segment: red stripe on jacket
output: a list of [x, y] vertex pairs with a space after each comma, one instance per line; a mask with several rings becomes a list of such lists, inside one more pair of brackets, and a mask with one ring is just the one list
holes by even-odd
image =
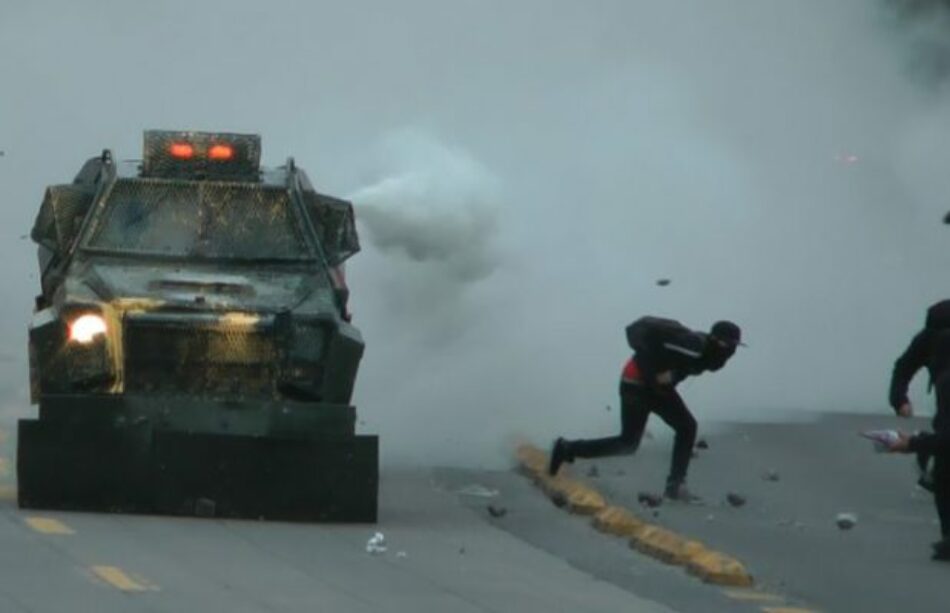
[[637, 383], [641, 383], [642, 381], [640, 368], [633, 357], [628, 359], [623, 368], [622, 375], [622, 380], [628, 382]]

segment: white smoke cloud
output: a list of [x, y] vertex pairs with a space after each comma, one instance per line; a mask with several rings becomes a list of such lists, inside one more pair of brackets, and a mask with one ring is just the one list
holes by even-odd
[[497, 201], [499, 197], [497, 180], [488, 170], [462, 151], [449, 147], [420, 132], [406, 131], [390, 138], [383, 148], [383, 178], [359, 189], [348, 197], [359, 205], [359, 217], [373, 244], [383, 252], [401, 254], [416, 262], [435, 264], [439, 273], [463, 284], [474, 282], [487, 277], [498, 264], [492, 237], [497, 229]]
[[[688, 383], [682, 390], [703, 425], [713, 418], [769, 419], [787, 410], [873, 410], [885, 415], [886, 386], [892, 361], [922, 321], [926, 305], [947, 295], [948, 228], [939, 221], [950, 205], [947, 96], [938, 61], [945, 36], [936, 19], [896, 20], [886, 1], [645, 0], [478, 2], [280, 2], [264, 11], [258, 3], [115, 3], [93, 15], [63, 1], [42, 0], [6, 9], [0, 23], [0, 150], [0, 184], [4, 189], [0, 243], [8, 296], [0, 333], [19, 365], [10, 383], [25, 400], [25, 327], [36, 282], [33, 246], [17, 237], [27, 232], [45, 185], [70, 179], [85, 158], [111, 146], [119, 158], [136, 157], [143, 127], [260, 131], [267, 164], [278, 164], [292, 154], [321, 191], [353, 197], [366, 248], [348, 264], [352, 309], [368, 343], [355, 398], [365, 430], [381, 434], [384, 458], [468, 464], [502, 457], [510, 437], [521, 433], [538, 440], [615, 432], [617, 373], [627, 353], [621, 329], [643, 313], [670, 315], [699, 328], [725, 317], [743, 324], [749, 344], [723, 371]], [[122, 78], [88, 87], [88, 68], [104, 57]], [[266, 44], [233, 45], [235, 32]], [[225, 6], [229, 26], [209, 31]], [[929, 400], [917, 388], [915, 398], [924, 413]], [[115, 105], [134, 90], [137, 103]]]

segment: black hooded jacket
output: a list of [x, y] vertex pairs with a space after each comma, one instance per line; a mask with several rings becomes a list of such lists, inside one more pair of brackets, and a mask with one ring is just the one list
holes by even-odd
[[907, 393], [910, 382], [916, 373], [922, 368], [928, 368], [931, 385], [945, 373], [950, 373], [950, 300], [945, 300], [935, 304], [928, 309], [925, 327], [913, 339], [905, 351], [895, 362], [890, 385], [889, 396], [890, 405], [897, 411], [899, 407], [908, 402]]
[[697, 375], [707, 371], [713, 372], [719, 370], [735, 352], [735, 347], [723, 347], [706, 333], [686, 329], [674, 336], [656, 340], [647, 351], [637, 351], [634, 358], [648, 381], [654, 381], [658, 374], [668, 371], [673, 373], [673, 385], [677, 384], [687, 377]]

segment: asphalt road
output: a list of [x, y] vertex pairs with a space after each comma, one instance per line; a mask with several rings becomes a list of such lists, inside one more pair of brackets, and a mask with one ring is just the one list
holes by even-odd
[[[11, 486], [15, 442], [8, 435], [0, 445], [4, 462], [0, 526], [0, 612], [200, 611], [204, 612], [376, 612], [631, 611], [663, 613], [671, 610], [583, 571], [505, 531], [497, 529], [460, 494], [435, 480], [431, 470], [384, 471], [381, 495], [382, 518], [378, 525], [316, 525], [101, 514], [24, 511], [16, 507]], [[385, 535], [387, 552], [367, 554], [366, 543], [377, 529]], [[524, 496], [537, 499], [531, 485], [521, 479], [515, 482]], [[594, 551], [601, 543], [601, 536], [590, 531], [585, 544]], [[560, 511], [546, 504], [546, 515], [562, 520]]]
[[[747, 600], [742, 593], [701, 583], [678, 568], [659, 563], [629, 548], [623, 540], [593, 531], [587, 519], [557, 509], [525, 478], [515, 472], [428, 468], [383, 470], [379, 525], [320, 525], [79, 513], [42, 513], [17, 509], [12, 478], [15, 441], [5, 426], [0, 449], [0, 611], [231, 611], [493, 611], [617, 611], [707, 613], [774, 610], [855, 611], [945, 611], [950, 603], [944, 592], [950, 566], [929, 561], [927, 549], [937, 532], [931, 500], [915, 487], [910, 458], [876, 455], [856, 433], [861, 428], [893, 425], [893, 417], [835, 416], [816, 423], [734, 426], [706, 436], [710, 449], [699, 451], [691, 472], [692, 488], [707, 499], [704, 505], [663, 504], [654, 514], [637, 506], [637, 491], [659, 489], [665, 474], [670, 442], [662, 437], [645, 441], [638, 455], [573, 465], [572, 469], [615, 502], [743, 560], [755, 576], [758, 595], [774, 595], [774, 601]], [[844, 533], [836, 527], [834, 517], [842, 510], [858, 514], [858, 526]], [[366, 542], [378, 530], [386, 536], [387, 552], [367, 554]], [[742, 494], [749, 502], [736, 509], [723, 501], [729, 490]], [[770, 469], [778, 472], [777, 482], [761, 478]], [[488, 513], [487, 506], [505, 511], [501, 518]], [[594, 464], [599, 476], [585, 477]]]
[[[930, 544], [939, 537], [932, 496], [916, 486], [916, 475], [911, 456], [874, 453], [870, 442], [856, 435], [861, 430], [876, 428], [926, 429], [926, 420], [899, 421], [892, 415], [826, 415], [816, 422], [739, 425], [700, 435], [709, 443], [707, 450], [698, 450], [690, 474], [690, 489], [704, 498], [704, 505], [662, 504], [655, 517], [636, 500], [640, 491], [660, 492], [668, 466], [671, 441], [663, 437], [645, 441], [637, 455], [598, 461], [579, 461], [570, 467], [572, 474], [583, 477], [614, 503], [634, 510], [644, 517], [741, 559], [755, 576], [757, 589], [781, 595], [797, 607], [826, 611], [890, 612], [897, 610], [925, 613], [950, 610], [950, 564], [930, 561]], [[836, 516], [843, 512], [857, 514], [858, 524], [846, 532], [836, 527]], [[744, 496], [747, 504], [735, 508], [725, 500], [730, 491]], [[658, 434], [666, 427], [653, 417], [649, 427]], [[664, 598], [648, 588], [641, 592], [650, 597]], [[592, 466], [597, 466], [597, 478], [586, 477]], [[774, 471], [777, 481], [764, 477]], [[587, 570], [598, 573], [597, 563]]]

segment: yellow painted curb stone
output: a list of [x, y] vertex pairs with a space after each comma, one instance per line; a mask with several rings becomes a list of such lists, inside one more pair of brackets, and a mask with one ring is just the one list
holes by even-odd
[[522, 468], [535, 477], [546, 474], [548, 461], [545, 453], [536, 447], [528, 444], [523, 444], [518, 447], [516, 451], [516, 458]]
[[639, 534], [648, 524], [624, 508], [615, 506], [608, 506], [594, 516], [592, 523], [595, 528], [602, 532], [625, 537], [633, 537]]
[[543, 475], [539, 480], [540, 485], [553, 501], [560, 506], [567, 506], [569, 510], [575, 513], [585, 515], [592, 515], [604, 509], [607, 505], [602, 495], [588, 486], [574, 479], [562, 476], [550, 477]]
[[641, 530], [639, 534], [630, 540], [631, 546], [653, 557], [669, 564], [682, 565], [706, 551], [705, 547], [699, 542], [685, 538], [669, 530], [656, 526], [650, 525]]
[[753, 582], [752, 578], [741, 563], [733, 558], [714, 551], [705, 551], [693, 557], [687, 565], [687, 570], [707, 582], [722, 585], [738, 587], [750, 587]]

